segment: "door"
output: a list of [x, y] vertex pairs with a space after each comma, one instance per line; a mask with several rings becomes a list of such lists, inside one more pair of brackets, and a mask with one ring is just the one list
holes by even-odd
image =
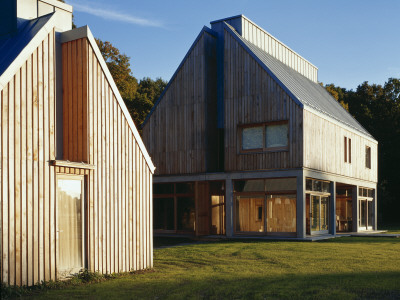
[[[305, 199], [307, 200], [309, 199], [309, 222], [310, 230], [307, 229], [307, 233], [309, 232], [312, 234], [321, 234], [328, 233], [329, 227], [329, 196], [311, 195]], [[306, 205], [307, 210], [308, 209], [308, 205]], [[308, 226], [308, 221], [307, 224]]]
[[85, 236], [84, 231], [85, 211], [84, 202], [85, 204], [84, 193], [84, 176], [68, 176], [66, 175], [57, 177], [57, 235], [58, 251], [57, 272], [59, 277], [64, 277], [77, 272], [81, 269], [85, 267]]
[[196, 212], [197, 210], [197, 218], [196, 235], [210, 235], [210, 207], [209, 190], [209, 186], [208, 182], [198, 182], [196, 188], [197, 202], [196, 200], [197, 207]]
[[360, 207], [359, 211], [360, 215], [359, 218], [359, 222], [360, 230], [372, 230], [373, 226], [372, 227], [373, 221], [373, 214], [374, 216], [373, 209], [373, 199], [360, 199]]

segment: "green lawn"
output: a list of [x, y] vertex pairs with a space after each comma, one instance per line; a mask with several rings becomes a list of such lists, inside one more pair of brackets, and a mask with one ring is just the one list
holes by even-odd
[[[126, 274], [113, 279], [98, 283], [65, 286], [61, 289], [48, 289], [30, 292], [29, 299], [161, 299], [274, 299], [278, 298], [303, 299], [400, 299], [400, 238], [345, 237], [321, 242], [243, 241], [228, 241], [188, 244], [168, 248], [154, 249], [154, 270], [135, 274]], [[165, 245], [165, 241], [158, 244]]]

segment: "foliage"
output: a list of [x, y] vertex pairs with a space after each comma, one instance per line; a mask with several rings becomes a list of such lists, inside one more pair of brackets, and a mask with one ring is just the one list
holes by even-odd
[[130, 59], [127, 55], [120, 53], [119, 49], [115, 47], [108, 41], [104, 42], [99, 39], [96, 39], [97, 44], [120, 93], [137, 127], [140, 126], [158, 98], [161, 94], [167, 83], [160, 78], [153, 80], [147, 77], [144, 78], [138, 83], [137, 79], [133, 76], [130, 66]]
[[396, 259], [400, 250], [400, 239], [393, 238], [344, 237], [322, 242], [275, 241], [259, 240], [235, 240], [192, 244], [154, 250], [154, 271], [126, 274], [115, 279], [97, 283], [65, 286], [61, 289], [51, 289], [30, 295], [28, 299], [326, 299], [398, 299], [400, 295], [400, 260]]
[[400, 185], [400, 178], [399, 174], [400, 164], [400, 155], [397, 153], [400, 148], [400, 79], [390, 78], [384, 85], [370, 84], [364, 81], [355, 91], [337, 87], [332, 84], [324, 86], [338, 101], [342, 101], [348, 107], [348, 111], [354, 116], [361, 125], [371, 133], [378, 142], [378, 198], [379, 211], [378, 221], [392, 222], [398, 220], [398, 212], [400, 209], [400, 201], [398, 201], [398, 188]]

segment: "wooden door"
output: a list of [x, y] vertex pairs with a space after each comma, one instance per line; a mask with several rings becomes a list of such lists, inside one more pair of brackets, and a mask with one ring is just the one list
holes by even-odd
[[196, 231], [196, 235], [210, 235], [210, 205], [209, 186], [209, 182], [196, 182], [196, 212], [197, 218]]
[[84, 176], [66, 176], [57, 177], [57, 241], [58, 245], [57, 254], [57, 272], [58, 278], [65, 277], [76, 272], [85, 267], [85, 240], [84, 227], [85, 221], [84, 200]]

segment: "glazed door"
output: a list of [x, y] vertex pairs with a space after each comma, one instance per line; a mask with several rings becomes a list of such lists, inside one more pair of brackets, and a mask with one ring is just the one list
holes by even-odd
[[57, 272], [59, 277], [64, 277], [77, 272], [81, 269], [85, 267], [84, 236], [85, 238], [84, 229], [84, 176], [60, 176], [57, 180], [57, 232], [58, 254]]
[[307, 233], [311, 231], [311, 234], [323, 234], [328, 233], [329, 225], [329, 196], [312, 195], [311, 193], [309, 200], [310, 204], [309, 207], [310, 231], [307, 230]]

